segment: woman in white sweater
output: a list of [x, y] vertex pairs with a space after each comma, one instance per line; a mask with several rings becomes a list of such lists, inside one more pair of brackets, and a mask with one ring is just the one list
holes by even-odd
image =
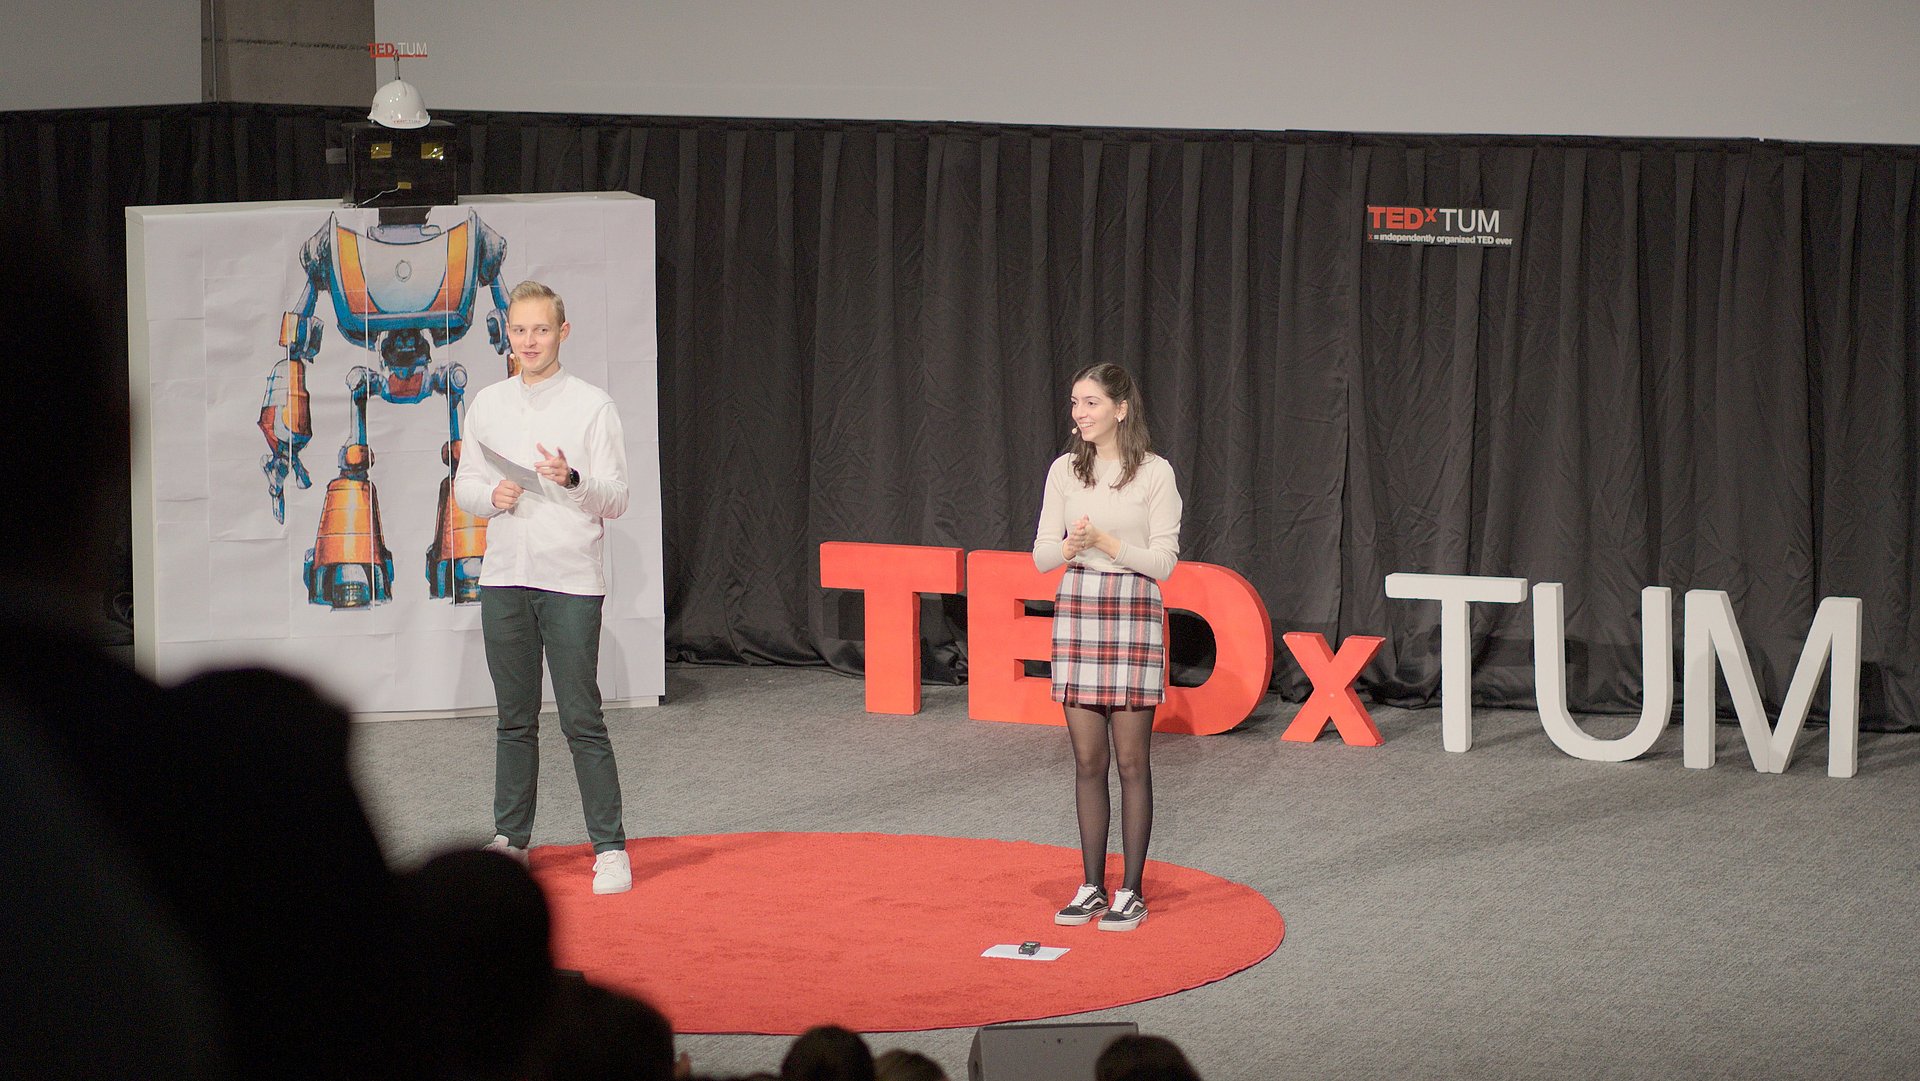
[[[1100, 930], [1131, 931], [1147, 913], [1141, 882], [1152, 823], [1150, 745], [1154, 711], [1164, 696], [1166, 666], [1160, 581], [1170, 575], [1177, 561], [1182, 504], [1171, 465], [1152, 452], [1142, 397], [1129, 373], [1115, 364], [1095, 364], [1075, 376], [1070, 396], [1074, 429], [1067, 451], [1050, 466], [1034, 546], [1035, 565], [1043, 572], [1068, 564], [1057, 594], [1053, 623], [1052, 698], [1062, 703], [1076, 762], [1076, 805], [1085, 880], [1070, 903], [1056, 914], [1057, 924], [1082, 925], [1098, 917]], [[1110, 758], [1117, 763], [1121, 786], [1124, 867], [1122, 887], [1109, 902], [1104, 883], [1109, 822], [1108, 775]]]

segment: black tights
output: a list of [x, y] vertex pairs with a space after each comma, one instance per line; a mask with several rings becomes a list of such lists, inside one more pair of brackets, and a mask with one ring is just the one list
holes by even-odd
[[1154, 708], [1124, 710], [1107, 707], [1083, 707], [1069, 705], [1064, 708], [1076, 765], [1075, 801], [1083, 858], [1084, 882], [1104, 887], [1110, 810], [1108, 780], [1110, 754], [1117, 763], [1121, 787], [1124, 869], [1123, 888], [1140, 891], [1153, 814], [1150, 748]]

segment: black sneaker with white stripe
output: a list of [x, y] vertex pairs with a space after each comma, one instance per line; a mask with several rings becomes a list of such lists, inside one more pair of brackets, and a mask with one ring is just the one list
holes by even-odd
[[1091, 884], [1085, 884], [1080, 887], [1071, 903], [1056, 913], [1056, 924], [1070, 926], [1084, 925], [1109, 909], [1108, 900], [1102, 888]]
[[1137, 891], [1123, 888], [1115, 894], [1112, 906], [1100, 919], [1098, 929], [1104, 931], [1130, 931], [1139, 926], [1147, 916], [1147, 908], [1143, 899]]

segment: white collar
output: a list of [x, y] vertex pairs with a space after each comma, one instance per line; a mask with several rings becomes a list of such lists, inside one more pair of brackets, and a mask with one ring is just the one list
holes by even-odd
[[530, 402], [549, 394], [569, 378], [569, 373], [563, 368], [540, 383], [528, 384], [522, 376], [514, 378], [524, 398]]

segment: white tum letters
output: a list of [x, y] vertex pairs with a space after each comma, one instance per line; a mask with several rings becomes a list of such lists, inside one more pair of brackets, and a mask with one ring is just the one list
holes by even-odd
[[1624, 762], [1646, 753], [1666, 726], [1673, 706], [1672, 591], [1664, 587], [1648, 587], [1642, 591], [1643, 703], [1640, 722], [1632, 732], [1616, 740], [1601, 740], [1586, 734], [1575, 722], [1567, 705], [1563, 584], [1542, 582], [1533, 586], [1536, 698], [1544, 729], [1555, 744], [1571, 756], [1590, 761]]
[[[1862, 604], [1858, 598], [1828, 597], [1818, 607], [1775, 727], [1768, 724], [1757, 682], [1727, 594], [1716, 590], [1690, 590], [1685, 597], [1683, 764], [1690, 768], [1710, 768], [1715, 758], [1716, 671], [1723, 667], [1749, 754], [1759, 772], [1784, 772], [1824, 669], [1830, 671], [1828, 775], [1851, 778], [1857, 770]], [[1673, 699], [1672, 592], [1663, 586], [1642, 590], [1643, 705], [1638, 726], [1621, 739], [1603, 740], [1588, 735], [1575, 723], [1567, 704], [1563, 584], [1541, 582], [1533, 587], [1536, 695], [1544, 729], [1556, 745], [1573, 757], [1594, 761], [1626, 761], [1646, 753], [1667, 725]], [[1460, 753], [1472, 747], [1468, 603], [1517, 603], [1526, 598], [1526, 579], [1398, 573], [1386, 576], [1385, 593], [1391, 598], [1441, 601], [1441, 694], [1443, 747]]]
[[1443, 228], [1450, 232], [1465, 233], [1498, 233], [1500, 229], [1500, 211], [1478, 208], [1439, 208], [1438, 212]]
[[1472, 602], [1517, 603], [1526, 598], [1526, 579], [1406, 573], [1392, 573], [1385, 578], [1385, 592], [1389, 598], [1438, 600], [1442, 603], [1441, 620], [1442, 679], [1441, 690], [1443, 745], [1447, 751], [1464, 752], [1471, 748], [1471, 670], [1468, 606]]
[[1684, 676], [1684, 764], [1691, 768], [1709, 768], [1715, 760], [1716, 658], [1722, 667], [1754, 768], [1762, 772], [1783, 773], [1804, 721], [1823, 667], [1830, 667], [1828, 775], [1848, 778], [1856, 774], [1862, 620], [1862, 602], [1856, 598], [1828, 597], [1817, 610], [1782, 707], [1777, 727], [1769, 728], [1757, 684], [1727, 592], [1694, 589], [1686, 595]]

